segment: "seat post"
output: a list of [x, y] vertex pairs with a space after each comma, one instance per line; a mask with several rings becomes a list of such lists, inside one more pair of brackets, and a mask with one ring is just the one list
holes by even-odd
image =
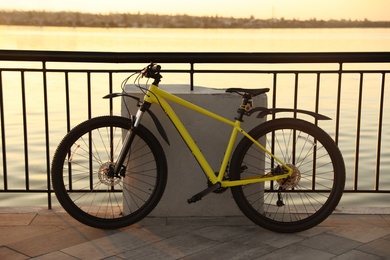
[[245, 112], [249, 111], [252, 106], [252, 95], [248, 93], [244, 93], [242, 97], [242, 102], [240, 106], [237, 111], [237, 115], [235, 118], [235, 119], [241, 121], [239, 122], [243, 122], [243, 117], [245, 114]]

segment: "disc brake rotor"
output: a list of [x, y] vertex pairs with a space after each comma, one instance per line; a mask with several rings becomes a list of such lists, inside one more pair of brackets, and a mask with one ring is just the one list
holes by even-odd
[[98, 171], [98, 175], [100, 182], [108, 186], [110, 186], [112, 187], [118, 184], [121, 180], [121, 178], [113, 177], [115, 176], [111, 177], [109, 174], [113, 166], [111, 162], [108, 162], [104, 163], [100, 166]]

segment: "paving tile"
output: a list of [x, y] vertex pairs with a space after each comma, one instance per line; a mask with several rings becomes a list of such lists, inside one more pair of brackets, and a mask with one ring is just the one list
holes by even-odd
[[361, 245], [361, 243], [348, 239], [333, 235], [329, 234], [320, 234], [320, 235], [310, 238], [300, 242], [299, 244], [305, 246], [306, 246], [324, 251], [337, 255], [339, 255], [349, 251]]
[[389, 227], [390, 227], [390, 223], [383, 217], [385, 215], [377, 215], [374, 214], [370, 215], [349, 215], [350, 219], [357, 221], [360, 226], [366, 226], [364, 225], [370, 226]]
[[363, 215], [341, 214], [334, 214], [330, 216], [325, 220], [325, 221], [320, 224], [320, 226], [331, 226], [335, 227], [340, 226], [346, 227], [351, 226], [379, 226], [388, 227], [389, 225], [387, 221], [380, 215]]
[[110, 256], [112, 257], [104, 258], [104, 260], [123, 260], [124, 258], [117, 256]]
[[331, 227], [327, 227], [317, 226], [310, 229], [301, 232], [295, 233], [301, 236], [306, 237], [306, 238], [311, 237], [324, 233], [328, 232], [333, 229]]
[[47, 210], [47, 208], [45, 207], [31, 207], [27, 206], [25, 207], [0, 207], [0, 214], [8, 213], [15, 214], [20, 214], [33, 213], [35, 214], [43, 210]]
[[61, 250], [63, 252], [70, 255], [80, 259], [100, 259], [114, 256], [126, 251], [135, 249], [149, 244], [164, 239], [152, 233], [145, 230], [135, 229], [127, 229], [120, 232], [116, 234], [102, 237], [88, 242], [78, 244]]
[[[13, 243], [7, 244], [8, 247], [31, 257], [33, 257], [45, 254], [87, 241], [114, 233], [119, 231], [105, 231], [97, 229], [86, 227], [79, 228], [73, 228], [50, 233], [50, 235], [46, 234], [29, 238]], [[39, 227], [43, 230], [51, 227], [44, 227], [46, 228]]]
[[381, 238], [370, 242], [359, 247], [357, 249], [364, 252], [383, 257], [388, 258], [390, 258], [390, 244], [389, 240]]
[[207, 238], [216, 241], [225, 242], [229, 241], [238, 237], [246, 236], [256, 231], [257, 227], [235, 226], [210, 226], [194, 231], [193, 233]]
[[31, 225], [38, 226], [82, 226], [84, 225], [73, 218], [68, 214], [63, 212], [49, 211], [45, 211], [43, 212], [39, 212], [36, 217], [35, 217], [31, 223]]
[[390, 227], [390, 214], [388, 215], [381, 215], [382, 219], [388, 224], [386, 225]]
[[204, 237], [189, 233], [184, 235], [177, 236], [169, 239], [164, 240], [130, 251], [130, 250], [118, 255], [127, 259], [170, 259], [186, 258], [199, 252], [203, 252], [205, 250], [219, 245], [220, 244]]
[[248, 245], [257, 246], [262, 245], [266, 245], [271, 246], [277, 248], [282, 248], [306, 239], [305, 237], [301, 236], [298, 234], [289, 234], [277, 233], [270, 231], [266, 230], [263, 230], [259, 231], [253, 232], [237, 239], [235, 240]]
[[315, 249], [309, 247], [305, 247], [301, 245], [297, 244], [293, 244], [288, 246], [281, 249], [276, 250], [263, 256], [260, 256], [252, 259], [265, 260], [278, 260], [282, 259], [295, 260], [309, 259], [322, 260], [328, 260], [334, 257], [335, 257], [335, 255], [327, 252]]
[[201, 225], [205, 226], [210, 225], [223, 225], [246, 226], [257, 226], [247, 218], [243, 216], [229, 216], [227, 217], [168, 217], [170, 218], [162, 217], [147, 217], [140, 221], [139, 224], [144, 225], [176, 225], [180, 224], [193, 225]]
[[20, 253], [10, 249], [6, 247], [0, 247], [0, 259], [5, 260], [19, 260], [28, 259], [28, 256], [24, 255]]
[[339, 227], [335, 228], [329, 232], [329, 233], [344, 237], [353, 240], [363, 243], [367, 243], [374, 240], [390, 234], [390, 227], [388, 228], [380, 226], [379, 227], [375, 226], [349, 226], [345, 227]]
[[161, 248], [161, 249], [155, 245], [152, 244], [147, 246], [142, 247], [122, 253], [119, 254], [115, 257], [121, 257], [118, 259], [122, 259], [143, 260], [160, 260], [158, 259], [165, 260], [177, 259], [176, 254], [169, 255], [171, 254], [169, 250], [168, 249], [165, 253], [165, 248]]
[[185, 225], [187, 226], [144, 226], [139, 229], [144, 230], [145, 230], [153, 234], [163, 238], [168, 238], [192, 232], [201, 228], [203, 227], [191, 226]]
[[345, 253], [334, 258], [331, 259], [334, 260], [360, 260], [358, 259], [365, 260], [381, 260], [385, 259], [385, 258], [367, 253], [357, 250], [352, 250]]
[[42, 235], [48, 236], [49, 234], [61, 231], [61, 229], [57, 227], [52, 226], [43, 228], [39, 226], [7, 226], [5, 227], [0, 227], [0, 245], [8, 245], [14, 243], [15, 243], [29, 239], [33, 239], [37, 237], [44, 236]]
[[20, 213], [16, 214], [10, 213], [3, 213], [1, 214], [0, 215], [0, 226], [24, 226], [29, 225], [36, 216], [38, 214], [30, 213]]
[[382, 239], [390, 240], [390, 235], [388, 235], [381, 238], [384, 238]]
[[277, 249], [276, 248], [263, 244], [258, 244], [255, 246], [244, 244], [238, 243], [237, 240], [234, 240], [229, 242], [221, 244], [211, 248], [207, 249], [186, 257], [186, 259], [196, 260], [213, 259], [227, 259], [231, 260], [238, 259], [252, 259], [261, 256], [265, 255]]
[[144, 225], [149, 226], [166, 226], [167, 224], [167, 218], [159, 217], [147, 217], [138, 222], [139, 225], [144, 226]]
[[167, 219], [167, 225], [192, 225], [201, 226], [220, 225], [224, 226], [226, 225], [247, 226], [249, 225], [258, 227], [255, 224], [245, 217], [193, 217], [187, 218], [189, 217], [171, 217]]
[[54, 251], [56, 252], [53, 252], [43, 255], [32, 258], [30, 259], [39, 260], [54, 260], [52, 259], [59, 260], [77, 260], [77, 258], [73, 257], [59, 251]]
[[318, 226], [305, 231], [293, 234], [281, 234], [272, 232], [257, 226], [245, 217], [179, 217], [175, 218], [149, 217], [130, 227], [118, 230], [107, 231], [91, 228], [79, 223], [71, 217], [61, 208], [55, 210], [22, 208], [15, 210], [0, 208], [0, 259], [47, 259], [65, 260], [82, 259], [103, 259], [108, 260], [131, 259], [247, 259], [328, 259], [335, 257], [334, 259], [390, 259], [390, 215], [383, 214], [369, 215], [334, 214]]

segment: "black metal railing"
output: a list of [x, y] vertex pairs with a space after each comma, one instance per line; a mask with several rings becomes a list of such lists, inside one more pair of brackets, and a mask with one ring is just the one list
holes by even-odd
[[0, 186], [1, 197], [8, 193], [17, 194], [34, 193], [47, 196], [47, 206], [51, 208], [52, 190], [50, 180], [50, 169], [51, 157], [61, 137], [77, 123], [96, 115], [117, 113], [120, 109], [120, 101], [101, 101], [100, 97], [118, 90], [122, 80], [151, 61], [163, 64], [164, 75], [173, 75], [164, 77], [166, 83], [186, 83], [193, 91], [197, 84], [212, 87], [228, 87], [239, 84], [243, 87], [252, 87], [266, 86], [271, 88], [268, 105], [272, 107], [282, 107], [303, 108], [328, 115], [335, 120], [328, 122], [314, 122], [330, 133], [346, 157], [347, 169], [347, 179], [346, 192], [372, 193], [390, 193], [390, 178], [380, 172], [390, 170], [389, 149], [390, 145], [389, 94], [390, 52], [340, 53], [127, 53], [0, 50], [0, 126], [1, 144], [0, 158], [2, 166]]

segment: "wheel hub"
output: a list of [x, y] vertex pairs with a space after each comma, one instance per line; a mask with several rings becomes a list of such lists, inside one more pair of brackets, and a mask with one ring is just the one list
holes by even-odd
[[112, 163], [110, 162], [106, 162], [101, 165], [98, 171], [98, 175], [100, 182], [108, 186], [110, 186], [112, 187], [118, 184], [121, 180], [121, 178], [116, 178], [112, 173], [114, 167]]
[[296, 187], [300, 181], [301, 177], [301, 173], [300, 172], [296, 166], [291, 164], [287, 164], [287, 166], [291, 168], [293, 171], [292, 175], [289, 177], [284, 179], [278, 180], [277, 181], [277, 182], [281, 188], [285, 190], [292, 189]]

